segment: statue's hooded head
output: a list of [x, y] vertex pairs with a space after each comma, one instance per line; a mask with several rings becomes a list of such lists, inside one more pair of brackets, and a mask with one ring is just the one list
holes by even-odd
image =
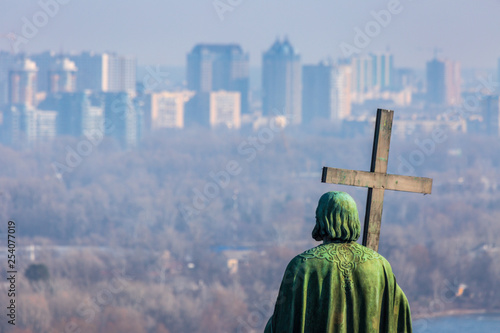
[[356, 241], [360, 235], [360, 225], [356, 203], [350, 195], [344, 192], [327, 192], [321, 196], [316, 211], [316, 224], [312, 232], [312, 237], [318, 241], [325, 240], [323, 241], [345, 242]]

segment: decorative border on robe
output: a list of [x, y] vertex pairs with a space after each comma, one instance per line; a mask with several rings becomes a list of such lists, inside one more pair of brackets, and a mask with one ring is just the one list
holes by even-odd
[[355, 242], [343, 243], [338, 243], [333, 242], [329, 243], [326, 243], [310, 249], [299, 255], [301, 257], [305, 260], [314, 259], [323, 259], [328, 261], [334, 263], [342, 274], [343, 280], [342, 284], [346, 294], [350, 292], [352, 287], [352, 281], [351, 277], [353, 272], [359, 264], [363, 263], [369, 260], [375, 260], [384, 258], [380, 254]]

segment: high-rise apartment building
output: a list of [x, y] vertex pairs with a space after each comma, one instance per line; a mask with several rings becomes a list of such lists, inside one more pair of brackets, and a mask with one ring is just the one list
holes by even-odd
[[370, 56], [372, 59], [372, 66], [373, 74], [372, 78], [373, 82], [372, 83], [373, 87], [379, 91], [383, 91], [391, 89], [393, 85], [394, 72], [393, 63], [393, 55], [389, 53], [379, 53], [375, 54], [371, 54]]
[[12, 68], [9, 73], [9, 104], [21, 104], [33, 107], [35, 107], [37, 102], [36, 100], [37, 86], [37, 75], [38, 69], [35, 62], [27, 58], [22, 58]]
[[138, 118], [136, 107], [128, 93], [122, 92], [118, 93], [104, 93], [104, 111], [105, 119], [104, 123], [105, 131], [105, 135], [114, 138], [124, 147], [133, 147], [137, 145], [138, 141], [138, 128], [137, 124]]
[[352, 69], [352, 91], [355, 93], [357, 102], [364, 101], [364, 96], [389, 90], [394, 88], [394, 76], [393, 55], [390, 53], [373, 53], [373, 54], [357, 56], [351, 59]]
[[79, 71], [77, 77], [76, 90], [82, 91], [87, 90], [91, 90], [97, 92], [120, 92], [122, 91], [131, 92], [135, 91], [136, 77], [136, 61], [135, 57], [129, 56], [124, 56], [113, 53], [104, 53], [100, 54], [91, 52], [84, 52], [67, 56], [68, 60], [64, 55], [50, 51], [36, 54], [31, 57], [39, 69], [38, 82], [38, 90], [43, 91], [52, 92], [51, 87], [53, 80], [51, 73], [62, 64], [68, 67], [71, 61]]
[[145, 117], [150, 119], [150, 128], [154, 130], [161, 128], [184, 128], [184, 121], [185, 105], [194, 94], [194, 92], [186, 91], [180, 91], [178, 92], [165, 92], [151, 93], [146, 100], [146, 109], [147, 111]]
[[77, 90], [82, 91], [86, 89], [98, 92], [103, 91], [108, 91], [109, 87], [109, 54], [98, 54], [90, 52], [84, 52], [74, 55], [70, 55], [69, 57], [75, 64], [78, 69], [77, 86]]
[[197, 44], [187, 56], [187, 77], [188, 89], [200, 93], [207, 93], [222, 90], [239, 92], [241, 96], [241, 109], [243, 113], [249, 113], [249, 102], [248, 98], [249, 92], [249, 57], [248, 53], [244, 53], [241, 47], [235, 44]]
[[49, 93], [68, 92], [76, 92], [77, 68], [74, 62], [73, 62], [67, 58], [60, 58], [55, 61], [50, 68], [48, 72], [48, 82], [49, 80], [48, 91]]
[[135, 57], [126, 56], [122, 56], [115, 54], [110, 54], [106, 53], [98, 54], [90, 52], [85, 52], [78, 54], [68, 56], [75, 64], [78, 69], [77, 82], [77, 87], [79, 91], [90, 90], [97, 92], [126, 92], [130, 93], [135, 91], [136, 77], [136, 61]]
[[458, 62], [447, 60], [440, 60], [435, 58], [427, 62], [426, 69], [427, 91], [427, 102], [432, 105], [456, 105], [460, 103], [460, 86], [461, 82], [460, 67]]
[[373, 89], [374, 83], [374, 69], [373, 58], [370, 56], [363, 55], [365, 56], [360, 56], [352, 58], [352, 89], [354, 93], [361, 94], [369, 92]]
[[19, 105], [9, 105], [4, 107], [3, 112], [3, 121], [0, 135], [1, 133], [2, 142], [9, 145], [14, 146], [18, 144], [21, 140], [22, 118], [20, 107]]
[[304, 123], [308, 123], [315, 119], [321, 119], [333, 121], [337, 121], [346, 118], [351, 113], [351, 66], [347, 64], [334, 65], [327, 62], [322, 62], [317, 65], [309, 65], [303, 66], [302, 75], [302, 119]]
[[437, 59], [434, 59], [426, 63], [427, 96], [427, 102], [430, 104], [435, 104], [442, 105], [446, 104], [446, 89], [445, 74], [446, 76], [445, 62], [441, 61]]
[[342, 120], [350, 116], [351, 112], [352, 69], [351, 64], [338, 64], [333, 67], [332, 80], [331, 103], [332, 110], [331, 115], [331, 119], [335, 121], [338, 120]]
[[122, 56], [115, 54], [109, 54], [108, 56], [109, 66], [108, 64], [109, 74], [109, 84], [108, 89], [103, 91], [116, 92], [126, 92], [131, 93], [135, 92], [136, 86], [136, 58], [132, 56]]
[[84, 116], [88, 111], [90, 104], [88, 94], [84, 92], [78, 92], [74, 93], [61, 93], [58, 102], [58, 135], [65, 135], [74, 136], [78, 137], [82, 135], [82, 129], [83, 127], [82, 120]]
[[446, 66], [445, 80], [446, 86], [446, 101], [448, 105], [459, 105], [461, 101], [461, 69], [459, 61], [453, 61], [447, 60], [446, 62], [445, 60]]
[[94, 105], [93, 103], [89, 103], [88, 107], [85, 111], [82, 116], [81, 127], [81, 134], [87, 137], [102, 137], [104, 134], [104, 109], [103, 105]]
[[19, 60], [20, 56], [11, 53], [0, 51], [0, 108], [6, 106], [9, 102], [9, 74], [12, 69], [17, 61]]
[[315, 119], [331, 119], [331, 101], [332, 79], [332, 65], [324, 62], [317, 65], [304, 65], [302, 71], [302, 85], [303, 89], [302, 94], [302, 119], [303, 123], [309, 123]]
[[262, 73], [262, 85], [263, 115], [268, 116], [272, 116], [276, 114], [281, 114], [287, 116], [289, 123], [296, 124], [301, 124], [302, 92], [302, 86], [300, 56], [286, 38], [284, 41], [277, 40], [268, 51], [263, 54]]
[[212, 127], [223, 126], [233, 129], [239, 129], [241, 126], [241, 115], [240, 100], [241, 96], [239, 92], [220, 90], [222, 91], [212, 92], [210, 94], [210, 101], [209, 122]]
[[4, 142], [10, 145], [17, 146], [21, 146], [27, 144], [32, 144], [43, 141], [54, 139], [57, 133], [56, 127], [57, 111], [45, 110], [39, 110], [30, 105], [22, 104], [11, 104], [5, 111], [5, 115], [7, 124], [4, 138]]
[[40, 92], [49, 92], [49, 82], [50, 84], [49, 75], [49, 71], [54, 68], [55, 64], [62, 56], [53, 51], [46, 51], [44, 52], [30, 55], [30, 59], [36, 63], [38, 69], [37, 78], [37, 90]]
[[57, 127], [56, 123], [58, 114], [57, 111], [45, 110], [35, 110], [29, 114], [33, 117], [29, 122], [34, 123], [35, 130], [34, 135], [28, 138], [28, 142], [36, 142], [49, 141], [55, 138], [57, 134]]
[[482, 110], [483, 120], [483, 126], [484, 132], [488, 135], [494, 136], [496, 137], [500, 136], [500, 97], [497, 95], [486, 96], [483, 100]]

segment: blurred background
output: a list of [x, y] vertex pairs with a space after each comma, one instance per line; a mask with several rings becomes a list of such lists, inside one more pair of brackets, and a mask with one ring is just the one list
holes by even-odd
[[491, 332], [500, 327], [500, 263], [496, 259], [500, 252], [500, 55], [498, 1], [475, 2], [394, 0], [361, 2], [230, 0], [141, 1], [7, 0], [0, 2], [0, 196], [1, 294], [8, 295], [7, 239], [9, 219], [16, 222], [16, 327], [1, 318], [0, 332], [261, 332], [272, 313], [285, 266], [295, 255], [318, 244], [311, 237], [317, 200], [326, 190], [346, 191], [354, 197], [363, 220], [367, 189], [320, 183], [322, 166], [369, 171], [376, 108], [395, 110], [388, 173], [434, 178], [432, 195], [386, 191], [379, 252], [389, 260], [399, 283], [410, 301], [415, 332]]

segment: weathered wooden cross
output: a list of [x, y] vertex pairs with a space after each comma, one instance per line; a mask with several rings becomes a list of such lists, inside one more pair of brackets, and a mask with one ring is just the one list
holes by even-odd
[[327, 183], [366, 187], [368, 188], [368, 192], [364, 224], [363, 243], [362, 244], [378, 252], [384, 194], [384, 190], [394, 190], [430, 194], [432, 189], [432, 179], [419, 177], [406, 176], [387, 174], [387, 168], [393, 117], [393, 110], [378, 109], [376, 119], [374, 139], [370, 172], [323, 167], [322, 178], [322, 182]]

